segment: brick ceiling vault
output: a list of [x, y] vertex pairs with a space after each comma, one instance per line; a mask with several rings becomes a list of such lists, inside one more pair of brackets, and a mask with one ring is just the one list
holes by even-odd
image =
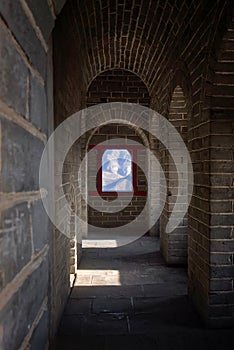
[[211, 2], [207, 0], [132, 0], [71, 0], [72, 20], [75, 32], [80, 43], [80, 55], [84, 64], [84, 80], [88, 86], [95, 77], [105, 70], [116, 68], [120, 68], [132, 71], [141, 78], [148, 88], [151, 94], [160, 78], [168, 76], [168, 63], [173, 64], [186, 50], [186, 46], [192, 38], [194, 24], [198, 25], [200, 20], [216, 10], [216, 6], [220, 1]]

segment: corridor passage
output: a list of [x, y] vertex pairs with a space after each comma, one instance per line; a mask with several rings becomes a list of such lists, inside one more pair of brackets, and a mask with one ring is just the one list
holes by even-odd
[[154, 237], [145, 236], [130, 244], [116, 248], [105, 248], [109, 242], [104, 240], [102, 246], [94, 241], [84, 241], [84, 245], [82, 261], [75, 281], [52, 350], [92, 350], [152, 350], [182, 350], [225, 349], [234, 347], [234, 333], [232, 329], [215, 330], [205, 329], [189, 301], [187, 294], [187, 278], [186, 267], [170, 267], [166, 266], [160, 254], [159, 239]]

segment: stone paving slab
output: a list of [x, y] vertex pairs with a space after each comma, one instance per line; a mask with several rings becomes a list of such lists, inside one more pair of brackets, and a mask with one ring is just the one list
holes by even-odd
[[63, 315], [63, 317], [60, 324], [58, 332], [61, 335], [78, 335], [82, 334], [83, 330], [83, 326], [85, 322], [86, 318], [84, 314], [80, 315]]
[[132, 295], [137, 296], [144, 296], [144, 293], [143, 286], [139, 285], [134, 286], [128, 285], [124, 285], [126, 286], [91, 286], [93, 287], [87, 286], [77, 286], [73, 287], [70, 297], [71, 298], [94, 298], [102, 296], [105, 297], [119, 298], [124, 297], [131, 297]]
[[85, 314], [85, 315], [90, 313], [91, 312], [92, 304], [92, 300], [91, 298], [87, 299], [87, 298], [74, 299], [70, 298], [65, 308], [64, 315], [77, 315], [81, 314], [81, 315]]
[[159, 251], [159, 239], [145, 236], [130, 245], [116, 248], [88, 248], [84, 250], [83, 259], [60, 325], [53, 350], [84, 350], [88, 349], [97, 350], [193, 350], [224, 350], [234, 348], [234, 330], [209, 330], [205, 328], [192, 306], [187, 295], [187, 272], [185, 267], [170, 267], [165, 265]]
[[144, 292], [144, 296], [147, 297], [164, 297], [168, 296], [168, 297], [172, 296], [181, 295], [187, 295], [187, 284], [184, 282], [177, 282], [175, 287], [175, 282], [164, 282], [160, 284], [144, 284], [142, 287]]
[[129, 333], [129, 329], [128, 316], [122, 313], [115, 313], [113, 314], [109, 313], [111, 314], [106, 314], [94, 315], [87, 317], [83, 326], [83, 334], [100, 335], [112, 334], [116, 334], [120, 335]]
[[66, 336], [58, 337], [53, 347], [57, 350], [65, 350], [63, 349], [72, 350], [80, 350], [78, 349], [87, 350], [132, 350], [158, 350], [156, 339], [142, 335], [114, 335], [108, 336], [100, 335], [96, 336], [88, 335], [78, 336]]
[[92, 312], [96, 314], [103, 313], [120, 313], [129, 315], [132, 314], [133, 310], [132, 298], [98, 298], [93, 301], [93, 303]]

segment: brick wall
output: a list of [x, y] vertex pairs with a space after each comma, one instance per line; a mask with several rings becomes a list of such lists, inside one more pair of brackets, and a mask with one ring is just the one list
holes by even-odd
[[[119, 102], [138, 103], [149, 107], [150, 98], [148, 91], [142, 80], [131, 72], [119, 69], [105, 71], [95, 78], [89, 87], [86, 100], [87, 106], [88, 107], [98, 103]], [[97, 201], [95, 195], [89, 195], [89, 200], [91, 205], [88, 209], [88, 222], [92, 225], [102, 227], [114, 227], [121, 226], [132, 221], [144, 208], [146, 201], [146, 195], [134, 195], [130, 203], [125, 209], [115, 213], [105, 213], [98, 207], [98, 211], [92, 208], [92, 203]], [[138, 132], [132, 128], [125, 125], [111, 124], [98, 128], [89, 141], [89, 145], [96, 145], [102, 142], [118, 138], [122, 138], [124, 143], [132, 140], [141, 144], [144, 142]], [[138, 192], [143, 191], [147, 191], [147, 184], [144, 175], [138, 166], [137, 172], [138, 174], [137, 178]], [[96, 168], [91, 167], [95, 163], [95, 159], [90, 160], [92, 164], [88, 165], [88, 169], [89, 182], [96, 183], [96, 175], [98, 167], [96, 157]], [[114, 196], [103, 196], [103, 199], [108, 200], [110, 209], [115, 209]], [[121, 201], [124, 205], [126, 201], [125, 195], [121, 195]], [[96, 189], [91, 189], [91, 184], [88, 184], [88, 191]]]
[[[183, 88], [185, 95], [191, 98], [191, 117], [188, 123], [188, 145], [193, 163], [194, 177], [194, 190], [188, 214], [188, 267], [189, 281], [188, 286], [189, 294], [200, 313], [209, 326], [233, 325], [232, 317], [229, 312], [232, 304], [229, 300], [230, 306], [220, 301], [224, 297], [226, 286], [225, 270], [222, 266], [217, 268], [220, 272], [220, 281], [214, 277], [213, 268], [210, 258], [212, 230], [210, 226], [210, 210], [209, 206], [210, 194], [210, 181], [212, 177], [210, 173], [210, 160], [211, 154], [209, 150], [210, 144], [210, 116], [211, 100], [205, 96], [204, 86], [209, 89], [213, 68], [207, 72], [208, 62], [214, 62], [214, 49], [211, 44], [220, 40], [221, 33], [224, 33], [227, 22], [234, 10], [230, 1], [226, 5], [218, 1], [212, 9], [204, 2], [199, 4], [194, 9], [192, 4], [185, 10], [181, 10], [181, 22], [188, 23], [184, 27], [182, 37], [178, 36], [180, 43], [179, 50], [171, 44], [169, 57], [162, 54], [161, 67], [155, 77], [155, 83], [152, 93], [152, 98], [157, 98], [161, 113], [168, 116], [171, 92], [173, 85], [173, 74], [177, 70], [187, 78]], [[212, 289], [217, 287], [222, 295], [219, 300], [219, 305], [215, 311], [210, 312], [210, 300], [209, 295]], [[226, 201], [230, 201], [231, 190], [224, 195]], [[219, 223], [216, 229], [221, 233], [223, 229]], [[229, 274], [233, 273], [232, 267], [228, 266]], [[210, 19], [209, 24], [205, 20], [208, 14]], [[176, 62], [172, 61], [173, 56], [178, 58]], [[214, 285], [216, 281], [220, 282], [218, 287]], [[221, 103], [222, 97], [218, 102], [218, 107]], [[225, 218], [223, 222], [229, 223]]]
[[[99, 155], [95, 151], [95, 155], [91, 157], [88, 166], [88, 183], [89, 201], [90, 205], [88, 209], [88, 222], [92, 225], [100, 227], [117, 227], [129, 223], [139, 215], [143, 209], [146, 203], [146, 194], [140, 195], [135, 194], [129, 204], [127, 205], [128, 198], [123, 193], [121, 196], [121, 203], [125, 208], [122, 210], [115, 213], [106, 213], [102, 211], [102, 206], [97, 206], [96, 210], [91, 207], [97, 202], [97, 195], [94, 194], [97, 190], [96, 186], [97, 178], [96, 180], [98, 169], [98, 159]], [[122, 147], [124, 150], [124, 144], [129, 145], [126, 147], [132, 147], [128, 144], [133, 140], [133, 147], [135, 147], [135, 142], [141, 145], [143, 142], [141, 138], [133, 128], [119, 124], [111, 124], [99, 128], [90, 139], [90, 145], [95, 146], [101, 141], [105, 141], [112, 140], [116, 138], [121, 138], [123, 143]], [[147, 182], [144, 174], [138, 166], [135, 173], [133, 173], [136, 178], [137, 188], [137, 192], [147, 192]], [[103, 195], [102, 198], [108, 202], [108, 207], [110, 211], [116, 209], [115, 196], [111, 195]], [[147, 163], [147, 158], [144, 150], [137, 149], [137, 159], [143, 156]], [[110, 149], [114, 148], [111, 143], [109, 147]], [[132, 152], [130, 148], [128, 152]], [[102, 180], [99, 177], [98, 181]]]
[[234, 21], [229, 20], [227, 28], [220, 44], [216, 46], [215, 55], [212, 59], [210, 70], [210, 79], [207, 83], [205, 91], [207, 100], [211, 107], [210, 116], [210, 133], [209, 150], [210, 154], [209, 167], [210, 176], [209, 181], [209, 187], [210, 191], [209, 196], [209, 213], [210, 235], [209, 249], [210, 251], [210, 274], [209, 313], [211, 324], [218, 325], [227, 325], [233, 322], [234, 292], [233, 284], [234, 268], [234, 200], [234, 157], [234, 120], [233, 115], [234, 105], [233, 101], [234, 93], [234, 87], [232, 83], [232, 79], [234, 72], [234, 58], [233, 54], [234, 46]]
[[[115, 102], [119, 101], [123, 102], [149, 104], [149, 95], [147, 89], [141, 79], [132, 73], [124, 70], [117, 69], [104, 72], [97, 77], [96, 77], [89, 87], [86, 99], [87, 108], [88, 107], [98, 103], [111, 102]], [[144, 207], [145, 203], [145, 196], [133, 196], [131, 203], [123, 210], [114, 214], [103, 213], [100, 207], [100, 212], [92, 208], [92, 202], [95, 201], [95, 195], [89, 195], [89, 200], [91, 205], [88, 209], [88, 222], [94, 226], [107, 227], [116, 227], [131, 222], [132, 218], [140, 213]], [[107, 125], [96, 130], [89, 141], [89, 145], [97, 145], [98, 143], [116, 138], [123, 138], [123, 143], [125, 143], [125, 139], [131, 140], [142, 143], [142, 139], [133, 128], [128, 127], [124, 125], [112, 125]], [[98, 167], [92, 171], [92, 167], [88, 165], [89, 173], [89, 183], [96, 174]], [[138, 189], [146, 191], [146, 182], [142, 173], [142, 181], [143, 185]], [[113, 196], [102, 197], [109, 202], [111, 210], [111, 201], [113, 201]], [[121, 198], [123, 204], [126, 200], [125, 198], [122, 194]], [[88, 191], [90, 191], [90, 186], [88, 183]], [[141, 180], [140, 175], [139, 178], [139, 183]]]
[[[76, 224], [75, 214], [80, 216], [82, 211], [81, 200], [81, 192], [80, 188], [82, 184], [78, 177], [78, 173], [81, 155], [81, 143], [77, 140], [68, 151], [62, 169], [62, 180], [63, 186], [56, 189], [57, 195], [55, 207], [65, 234], [60, 233], [56, 228], [53, 243], [53, 268], [52, 273], [53, 277], [53, 309], [52, 316], [54, 319], [55, 330], [58, 325], [70, 290], [70, 273], [74, 275], [76, 271], [81, 258], [82, 250], [82, 227]], [[84, 86], [83, 73], [81, 67], [82, 63], [80, 55], [76, 56], [75, 53], [79, 51], [80, 45], [79, 40], [76, 40], [76, 34], [74, 30], [74, 23], [71, 19], [71, 10], [68, 6], [63, 9], [62, 16], [58, 16], [53, 34], [53, 52], [54, 74], [54, 113], [55, 125], [58, 126], [67, 118], [84, 107]], [[64, 217], [59, 217], [64, 204], [64, 197], [72, 210], [71, 216], [66, 209], [63, 212]], [[61, 170], [61, 164], [55, 163], [55, 182]], [[59, 149], [67, 142], [55, 144], [55, 151], [59, 153]], [[66, 140], [73, 136], [67, 128], [67, 134], [63, 135]]]
[[[165, 230], [176, 201], [178, 189], [178, 176], [175, 164], [167, 149], [161, 144], [160, 147], [161, 163], [162, 163], [167, 183], [166, 195], [166, 202], [161, 217], [161, 224], [160, 237], [161, 249], [165, 259], [168, 264], [187, 264], [187, 237], [188, 233], [187, 220], [187, 214], [177, 228], [171, 233], [166, 233]], [[171, 99], [168, 116], [168, 119], [182, 137], [183, 141], [187, 144], [187, 132], [188, 124], [187, 126], [188, 110], [187, 105], [183, 91], [181, 87], [177, 85], [174, 90]]]
[[125, 70], [117, 69], [109, 70], [98, 75], [91, 84], [88, 90], [86, 101], [87, 107], [98, 103], [119, 102], [137, 103], [147, 107], [150, 103], [150, 99], [148, 91], [143, 81], [137, 76], [131, 72]]

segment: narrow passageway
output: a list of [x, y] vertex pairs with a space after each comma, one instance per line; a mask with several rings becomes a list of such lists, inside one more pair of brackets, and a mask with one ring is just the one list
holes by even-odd
[[[126, 350], [194, 350], [230, 350], [234, 348], [234, 0], [0, 0], [0, 350]], [[71, 287], [70, 276], [77, 276]]]
[[62, 319], [53, 349], [59, 350], [66, 349], [98, 349], [102, 350], [129, 349], [150, 349], [216, 349], [234, 344], [233, 330], [211, 330], [205, 329], [199, 318], [191, 305], [187, 296], [187, 272], [185, 267], [172, 267], [166, 266], [160, 254], [159, 239], [154, 237], [145, 236], [132, 243], [118, 248], [105, 248], [109, 242], [104, 240], [102, 245], [94, 241], [85, 241], [82, 261]]

